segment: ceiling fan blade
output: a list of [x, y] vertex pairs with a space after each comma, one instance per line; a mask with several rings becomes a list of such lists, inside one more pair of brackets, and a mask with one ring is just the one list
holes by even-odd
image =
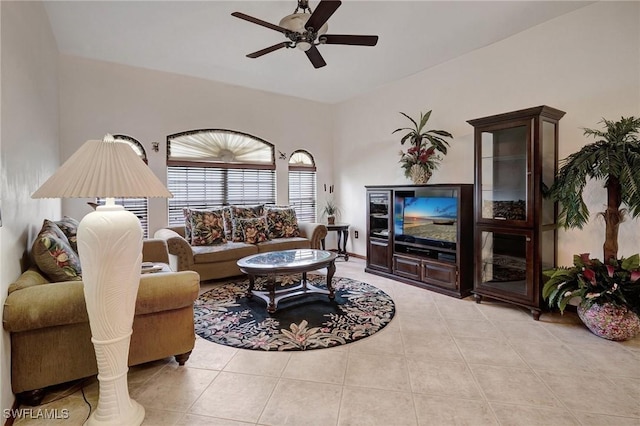
[[270, 53], [277, 50], [288, 46], [290, 42], [283, 42], [263, 49], [249, 54], [245, 56], [251, 58], [257, 58], [268, 53]]
[[337, 9], [341, 5], [341, 1], [335, 0], [321, 0], [309, 18], [305, 25], [305, 29], [313, 28], [316, 32], [320, 29]]
[[325, 34], [320, 37], [320, 43], [331, 44], [353, 45], [368, 46], [375, 46], [378, 40], [378, 36], [370, 35], [347, 35], [329, 34]]
[[234, 12], [230, 15], [247, 21], [253, 23], [263, 26], [270, 29], [284, 33], [286, 35], [291, 32], [288, 29], [281, 27], [251, 16], [245, 14], [240, 12]]
[[326, 65], [326, 63], [320, 53], [316, 47], [317, 46], [312, 46], [310, 49], [305, 52], [307, 56], [315, 68], [320, 68]]

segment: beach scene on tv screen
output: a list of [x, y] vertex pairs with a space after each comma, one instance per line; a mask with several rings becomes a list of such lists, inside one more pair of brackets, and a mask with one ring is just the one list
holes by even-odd
[[406, 197], [404, 201], [403, 233], [414, 237], [432, 239], [452, 242], [456, 242], [457, 227], [456, 223], [457, 217], [457, 198], [447, 197]]

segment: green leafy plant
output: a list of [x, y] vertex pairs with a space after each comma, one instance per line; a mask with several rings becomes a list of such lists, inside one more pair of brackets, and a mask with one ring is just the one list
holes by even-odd
[[[603, 248], [605, 262], [617, 259], [619, 225], [628, 213], [634, 218], [640, 217], [640, 142], [637, 137], [640, 130], [640, 118], [632, 117], [623, 117], [618, 121], [602, 120], [605, 130], [584, 129], [584, 136], [592, 136], [598, 139], [560, 162], [561, 166], [552, 185], [546, 194], [550, 198], [560, 203], [559, 224], [565, 228], [581, 228], [589, 221], [589, 211], [583, 198], [583, 192], [588, 179], [603, 180], [607, 191], [606, 210], [601, 213], [605, 223], [605, 240]], [[624, 203], [627, 209], [620, 209]]]
[[340, 213], [340, 209], [339, 208], [333, 199], [328, 199], [322, 211], [323, 216], [336, 216]]
[[439, 165], [442, 158], [438, 153], [446, 156], [449, 142], [443, 138], [453, 138], [450, 132], [442, 130], [426, 130], [424, 129], [431, 115], [432, 109], [426, 113], [420, 113], [420, 120], [415, 120], [405, 113], [399, 112], [412, 122], [413, 127], [397, 128], [392, 134], [405, 131], [407, 132], [402, 138], [400, 142], [403, 146], [408, 140], [412, 146], [405, 152], [400, 150], [400, 161], [406, 177], [411, 177], [413, 167], [417, 166], [422, 169], [430, 175]]
[[573, 256], [573, 267], [562, 267], [542, 272], [548, 279], [543, 288], [543, 298], [548, 299], [550, 307], [557, 307], [562, 313], [572, 299], [579, 298], [584, 307], [589, 307], [594, 304], [612, 303], [617, 306], [626, 307], [640, 315], [640, 255], [636, 254], [632, 256], [618, 260], [612, 258], [609, 262], [604, 263], [597, 259], [591, 259], [588, 253]]

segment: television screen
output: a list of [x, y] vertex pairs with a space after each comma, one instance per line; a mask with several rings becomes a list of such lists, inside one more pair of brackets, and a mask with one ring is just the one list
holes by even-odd
[[457, 240], [457, 220], [458, 214], [457, 209], [458, 201], [456, 197], [438, 197], [420, 196], [418, 197], [400, 197], [396, 199], [396, 208], [394, 222], [395, 233], [399, 241], [423, 244], [442, 242], [455, 244]]

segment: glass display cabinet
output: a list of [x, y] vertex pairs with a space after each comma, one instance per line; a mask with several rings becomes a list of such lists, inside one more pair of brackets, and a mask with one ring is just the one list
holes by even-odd
[[392, 245], [390, 242], [391, 218], [392, 220], [391, 190], [383, 190], [375, 189], [373, 190], [367, 190], [367, 228], [368, 232], [367, 239], [367, 264], [366, 269], [371, 269], [386, 272], [391, 272], [391, 255]]
[[526, 109], [467, 121], [474, 127], [475, 155], [475, 270], [474, 292], [476, 300], [479, 304], [484, 296], [520, 305], [531, 310], [534, 319], [539, 319], [543, 302], [541, 295], [543, 270], [556, 267], [556, 222], [557, 208], [554, 202], [543, 197], [544, 188], [552, 185], [557, 168], [558, 121], [564, 116], [565, 112], [546, 106]]

